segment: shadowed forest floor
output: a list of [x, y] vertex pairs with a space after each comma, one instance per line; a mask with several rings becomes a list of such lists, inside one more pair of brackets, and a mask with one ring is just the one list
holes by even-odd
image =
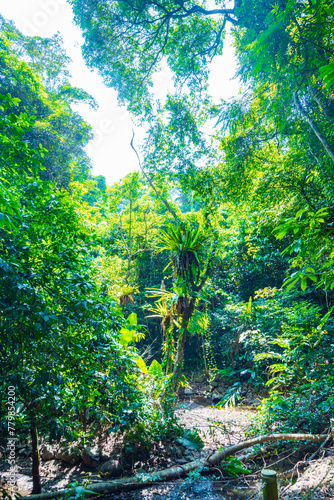
[[[305, 446], [295, 453], [288, 447], [279, 454], [265, 450], [252, 460], [248, 460], [247, 465], [252, 473], [236, 478], [228, 477], [224, 469], [212, 468], [209, 476], [197, 476], [168, 483], [160, 484], [138, 491], [119, 493], [107, 497], [117, 500], [155, 500], [162, 497], [167, 500], [193, 500], [203, 498], [210, 500], [238, 499], [243, 500], [257, 500], [262, 499], [260, 473], [262, 468], [273, 467], [280, 475], [280, 500], [290, 500], [302, 498], [313, 500], [334, 499], [334, 446], [319, 450], [319, 455], [301, 472], [295, 472], [296, 481], [293, 485], [283, 476], [283, 472], [291, 469], [299, 461], [306, 460], [316, 448], [310, 452]], [[193, 449], [184, 451], [177, 457], [170, 455], [164, 457], [164, 462], [147, 464], [141, 462], [136, 466], [145, 472], [182, 463], [209, 455], [218, 449], [244, 440], [246, 431], [256, 411], [252, 408], [235, 408], [221, 409], [197, 404], [194, 396], [194, 401], [190, 399], [181, 403], [178, 413], [181, 425], [189, 429], [197, 429], [204, 443], [203, 449], [199, 451]], [[79, 481], [89, 475], [93, 481], [99, 479], [98, 472], [88, 468], [82, 463], [73, 467], [67, 466], [58, 460], [43, 461], [41, 468], [43, 490], [63, 489], [70, 482]], [[21, 494], [29, 494], [32, 484], [30, 477], [30, 457], [19, 460], [18, 486]], [[6, 462], [1, 460], [2, 481], [6, 481]], [[169, 450], [166, 446], [166, 456]]]

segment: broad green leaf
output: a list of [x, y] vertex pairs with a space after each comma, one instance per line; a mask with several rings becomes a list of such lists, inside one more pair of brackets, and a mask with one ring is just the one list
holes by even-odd
[[143, 373], [148, 373], [148, 370], [145, 362], [141, 356], [138, 356], [136, 360], [136, 363], [140, 369]]
[[127, 320], [126, 320], [129, 325], [132, 326], [137, 326], [137, 314], [133, 312], [134, 313], [132, 313], [128, 316]]
[[153, 360], [149, 368], [149, 373], [154, 376], [157, 377], [159, 377], [163, 375], [163, 371], [162, 366], [157, 360]]
[[135, 331], [131, 330], [128, 329], [123, 327], [120, 331], [119, 339], [122, 345], [126, 346], [130, 343], [134, 341], [135, 333]]

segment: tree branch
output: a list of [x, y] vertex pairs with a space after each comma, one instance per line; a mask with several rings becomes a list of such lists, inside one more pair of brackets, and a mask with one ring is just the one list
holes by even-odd
[[138, 162], [140, 169], [154, 192], [157, 196], [163, 203], [166, 207], [169, 212], [170, 212], [174, 219], [180, 222], [182, 229], [185, 229], [183, 224], [178, 217], [175, 212], [169, 204], [159, 192], [155, 187], [153, 183], [145, 171], [141, 164], [140, 158], [138, 153], [134, 146], [134, 143], [133, 143], [135, 135], [134, 130], [130, 145], [131, 147], [134, 151], [137, 157]]
[[[166, 46], [168, 42], [170, 20], [170, 19], [171, 18], [167, 18], [166, 23], [167, 23], [166, 27], [166, 31], [163, 45], [159, 50], [156, 55], [154, 59], [146, 73], [141, 80], [142, 83], [149, 75], [151, 71], [156, 64], [159, 60], [160, 54], [162, 58]], [[162, 27], [164, 23], [162, 23], [158, 28], [157, 32], [155, 36], [155, 38]]]
[[173, 19], [185, 18], [195, 13], [200, 13], [208, 16], [218, 14], [223, 15], [227, 15], [231, 14], [234, 15], [234, 9], [219, 9], [207, 10], [202, 7], [198, 6], [193, 6], [193, 7], [189, 9], [183, 8], [184, 12], [184, 14], [171, 15]]

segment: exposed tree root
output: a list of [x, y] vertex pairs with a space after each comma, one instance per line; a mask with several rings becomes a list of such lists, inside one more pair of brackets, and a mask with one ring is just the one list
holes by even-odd
[[[163, 482], [183, 477], [193, 470], [204, 467], [209, 467], [217, 464], [226, 458], [242, 450], [262, 443], [282, 440], [287, 441], [325, 441], [328, 435], [296, 434], [274, 434], [261, 436], [230, 446], [203, 459], [189, 462], [181, 466], [177, 466], [162, 470], [137, 476], [115, 480], [108, 482], [93, 483], [88, 486], [86, 495], [89, 496], [89, 492], [104, 494], [114, 493], [120, 491], [133, 490]], [[50, 500], [60, 498], [66, 495], [78, 493], [80, 491], [84, 492], [86, 488], [80, 487], [78, 488], [68, 489], [22, 497], [21, 500]]]

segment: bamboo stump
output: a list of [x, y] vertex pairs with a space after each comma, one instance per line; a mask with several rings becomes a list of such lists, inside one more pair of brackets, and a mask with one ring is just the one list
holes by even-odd
[[277, 474], [275, 470], [269, 469], [263, 469], [261, 472], [262, 483], [263, 499], [264, 500], [278, 500]]

